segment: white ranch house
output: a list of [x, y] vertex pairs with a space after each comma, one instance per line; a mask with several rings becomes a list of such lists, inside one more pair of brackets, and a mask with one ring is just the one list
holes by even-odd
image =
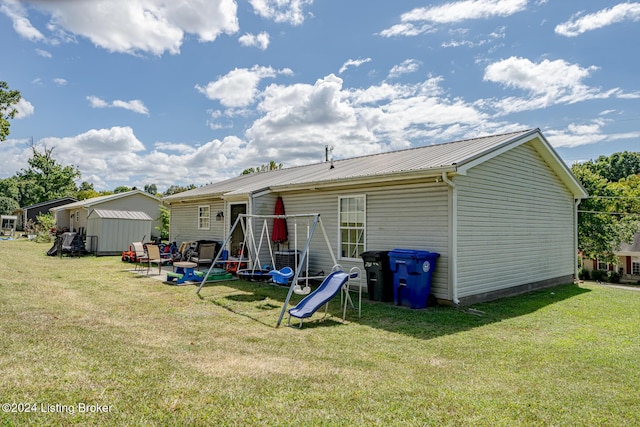
[[[237, 177], [166, 197], [162, 201], [171, 208], [170, 239], [178, 242], [205, 239], [224, 241], [238, 213], [272, 215], [277, 197], [283, 198], [287, 214], [319, 213], [339, 263], [346, 268], [364, 265], [359, 255], [364, 251], [403, 248], [425, 250], [440, 254], [433, 277], [431, 291], [440, 301], [467, 304], [572, 281], [577, 275], [577, 209], [579, 202], [587, 193], [538, 129], [534, 129], [360, 157], [301, 166]], [[332, 264], [325, 243], [311, 246], [310, 271], [330, 271]], [[233, 238], [232, 254], [242, 237]], [[340, 221], [348, 217], [357, 219], [351, 222]]]

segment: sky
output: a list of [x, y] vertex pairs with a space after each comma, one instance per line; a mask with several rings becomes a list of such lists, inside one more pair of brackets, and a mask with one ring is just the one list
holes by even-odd
[[93, 183], [97, 191], [155, 184], [160, 192], [172, 185], [202, 185], [239, 175], [244, 170], [274, 161], [288, 167], [324, 161], [327, 146], [333, 160], [538, 127], [567, 165], [622, 151], [640, 150], [640, 2], [597, 0], [462, 0], [458, 1], [376, 0], [0, 0], [0, 79], [23, 95], [6, 141], [0, 143], [0, 180], [28, 167], [33, 147], [53, 149], [52, 156], [61, 164], [78, 166], [82, 181]]

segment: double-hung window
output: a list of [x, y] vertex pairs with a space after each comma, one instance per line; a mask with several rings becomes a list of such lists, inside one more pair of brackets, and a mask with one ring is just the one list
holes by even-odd
[[210, 228], [210, 206], [206, 205], [207, 206], [198, 206], [198, 229], [201, 230], [209, 230]]
[[358, 196], [347, 196], [339, 198], [339, 217], [340, 239], [340, 257], [350, 259], [359, 259], [361, 254], [365, 251], [366, 221], [366, 199], [363, 194]]

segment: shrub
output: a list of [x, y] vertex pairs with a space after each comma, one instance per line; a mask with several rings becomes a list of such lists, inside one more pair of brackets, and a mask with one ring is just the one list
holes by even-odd
[[608, 275], [607, 271], [601, 270], [593, 270], [591, 273], [591, 279], [595, 281], [605, 281], [608, 279]]
[[620, 283], [620, 279], [621, 279], [620, 273], [619, 273], [615, 271], [610, 271], [608, 277], [608, 282], [613, 283]]
[[578, 276], [579, 279], [582, 280], [590, 280], [590, 274], [589, 270], [586, 270], [581, 268], [579, 271]]

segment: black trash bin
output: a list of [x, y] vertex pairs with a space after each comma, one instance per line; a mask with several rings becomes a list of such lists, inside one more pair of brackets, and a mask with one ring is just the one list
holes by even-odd
[[389, 264], [389, 251], [368, 251], [361, 254], [363, 260], [367, 278], [369, 300], [385, 302], [394, 302], [393, 283], [393, 279]]
[[431, 278], [439, 253], [408, 249], [395, 249], [389, 252], [389, 257], [390, 269], [393, 275], [393, 283], [394, 303], [397, 305], [405, 305], [415, 309], [426, 308], [431, 285]]

